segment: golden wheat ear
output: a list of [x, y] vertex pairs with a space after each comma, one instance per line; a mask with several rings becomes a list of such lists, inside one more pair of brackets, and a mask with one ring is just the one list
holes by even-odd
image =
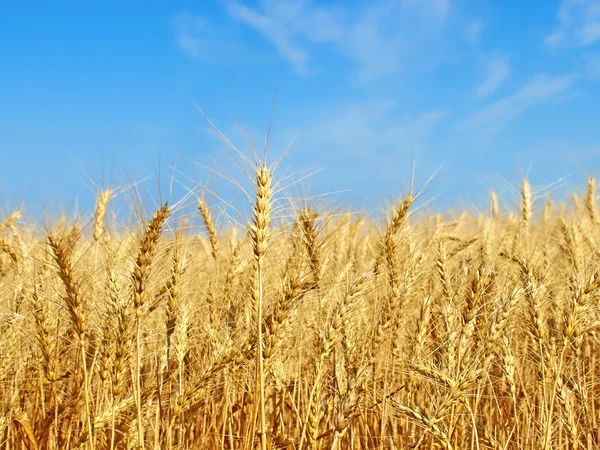
[[301, 226], [304, 239], [305, 248], [309, 258], [309, 263], [313, 276], [314, 286], [319, 292], [321, 285], [321, 244], [319, 241], [318, 231], [315, 224], [317, 217], [317, 213], [307, 206], [300, 212], [299, 222]]
[[132, 276], [134, 300], [134, 306], [138, 315], [142, 313], [141, 309], [144, 308], [146, 288], [150, 273], [150, 269], [162, 232], [162, 228], [170, 213], [167, 202], [157, 210], [152, 218], [146, 225], [141, 239], [139, 245], [139, 250], [134, 265]]
[[215, 261], [218, 262], [219, 252], [219, 243], [218, 238], [217, 231], [213, 217], [210, 211], [203, 198], [198, 198], [198, 208], [202, 216], [206, 229], [208, 233], [211, 246], [212, 255]]
[[596, 181], [594, 176], [590, 176], [588, 179], [587, 188], [587, 192], [585, 200], [585, 206], [589, 217], [593, 224], [598, 224], [597, 200], [596, 189]]
[[532, 196], [531, 187], [527, 179], [523, 179], [521, 187], [521, 219], [522, 225], [526, 228], [528, 227], [532, 217]]
[[99, 194], [97, 199], [96, 206], [94, 214], [94, 220], [93, 237], [96, 242], [100, 241], [102, 239], [107, 237], [104, 222], [107, 211], [108, 205], [112, 197], [113, 193], [112, 189], [106, 189]]
[[499, 206], [497, 194], [493, 191], [490, 195], [490, 208], [492, 217], [494, 220], [498, 220], [500, 216]]
[[260, 434], [261, 450], [267, 450], [267, 430], [265, 382], [264, 361], [263, 322], [264, 296], [264, 288], [263, 284], [264, 276], [264, 258], [268, 248], [271, 237], [272, 205], [272, 175], [269, 168], [264, 164], [255, 168], [255, 203], [253, 209], [253, 218], [250, 227], [250, 232], [255, 265], [252, 281], [252, 299], [255, 307], [257, 338], [258, 342], [257, 361], [257, 384], [260, 397]]
[[22, 211], [18, 210], [12, 213], [5, 218], [1, 223], [0, 221], [0, 232], [1, 232], [6, 229], [9, 229], [13, 230], [14, 228], [15, 223], [22, 217]]
[[137, 413], [137, 437], [138, 445], [141, 449], [145, 448], [143, 417], [142, 408], [142, 375], [141, 371], [142, 361], [142, 352], [141, 333], [142, 321], [145, 315], [147, 291], [151, 268], [162, 232], [163, 226], [170, 214], [167, 202], [157, 209], [151, 220], [146, 223], [138, 248], [139, 248], [131, 278], [133, 289], [133, 304], [135, 311], [136, 345], [136, 363], [134, 369], [134, 374], [136, 387], [135, 392], [135, 401]]

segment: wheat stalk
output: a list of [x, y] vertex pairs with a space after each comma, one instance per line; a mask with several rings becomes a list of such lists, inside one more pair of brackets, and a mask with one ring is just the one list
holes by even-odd
[[264, 295], [263, 282], [264, 259], [271, 235], [272, 207], [272, 175], [268, 167], [264, 164], [255, 170], [255, 203], [253, 209], [253, 220], [250, 226], [252, 245], [254, 257], [254, 271], [252, 281], [252, 298], [255, 306], [258, 348], [257, 346], [257, 387], [260, 397], [260, 438], [262, 450], [267, 450], [267, 429], [265, 405], [264, 345], [262, 336]]

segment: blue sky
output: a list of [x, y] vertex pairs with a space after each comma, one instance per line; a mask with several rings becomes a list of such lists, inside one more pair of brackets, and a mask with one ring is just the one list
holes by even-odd
[[274, 95], [278, 87], [270, 154], [275, 159], [290, 143], [295, 145], [281, 167], [292, 173], [304, 169], [317, 171], [310, 179], [294, 186], [294, 193], [318, 195], [346, 189], [345, 200], [357, 206], [372, 205], [403, 191], [415, 162], [418, 185], [437, 173], [426, 195], [444, 205], [481, 202], [490, 189], [505, 190], [526, 174], [537, 187], [562, 179], [577, 184], [600, 165], [600, 0], [526, 1], [394, 0], [341, 2], [297, 0], [223, 1], [185, 2], [54, 2], [4, 2], [0, 12], [0, 204], [4, 210], [24, 203], [34, 209], [68, 205], [76, 199], [82, 209], [93, 207], [94, 192], [104, 186], [149, 178], [149, 190], [158, 173], [167, 179], [177, 163], [176, 184], [208, 183], [213, 190], [220, 184], [203, 166], [229, 171], [232, 166], [196, 104], [237, 144], [243, 141], [233, 119], [246, 123], [255, 144], [261, 147], [268, 127]]

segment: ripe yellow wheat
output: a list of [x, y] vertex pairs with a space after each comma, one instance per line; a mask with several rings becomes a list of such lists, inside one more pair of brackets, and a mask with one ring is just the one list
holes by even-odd
[[[529, 182], [523, 180], [519, 212], [509, 214], [492, 193], [489, 214], [462, 213], [458, 219], [415, 211], [416, 192], [401, 198], [382, 222], [361, 214], [336, 214], [307, 204], [280, 216], [275, 173], [261, 162], [255, 166], [252, 211], [246, 230], [223, 228], [203, 198], [194, 205], [195, 216], [180, 222], [167, 203], [126, 232], [105, 222], [115, 190], [99, 193], [95, 216], [69, 227], [49, 224], [49, 232], [29, 228], [18, 211], [0, 219], [0, 400], [0, 449], [299, 449], [591, 449], [600, 448], [600, 369], [600, 232], [594, 179], [590, 177], [583, 207], [537, 205]], [[187, 225], [195, 222], [205, 226], [202, 232]]]

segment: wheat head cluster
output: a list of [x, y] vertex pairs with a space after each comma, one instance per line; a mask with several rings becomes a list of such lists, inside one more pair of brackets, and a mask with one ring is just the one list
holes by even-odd
[[405, 192], [380, 219], [297, 200], [284, 206], [274, 168], [259, 160], [252, 165], [249, 216], [238, 225], [224, 226], [210, 196], [189, 196], [194, 210], [175, 220], [181, 203], [163, 203], [127, 227], [118, 227], [110, 217], [117, 190], [108, 188], [98, 194], [94, 217], [29, 227], [17, 211], [0, 218], [0, 400], [0, 448], [10, 450], [59, 449], [317, 449], [326, 450], [421, 449], [599, 449], [600, 360], [600, 223], [594, 178], [589, 178], [587, 192], [564, 204], [537, 198], [527, 181], [522, 181], [519, 207], [512, 211], [492, 194], [489, 208], [478, 214], [464, 212], [451, 217], [416, 207], [420, 192]]

